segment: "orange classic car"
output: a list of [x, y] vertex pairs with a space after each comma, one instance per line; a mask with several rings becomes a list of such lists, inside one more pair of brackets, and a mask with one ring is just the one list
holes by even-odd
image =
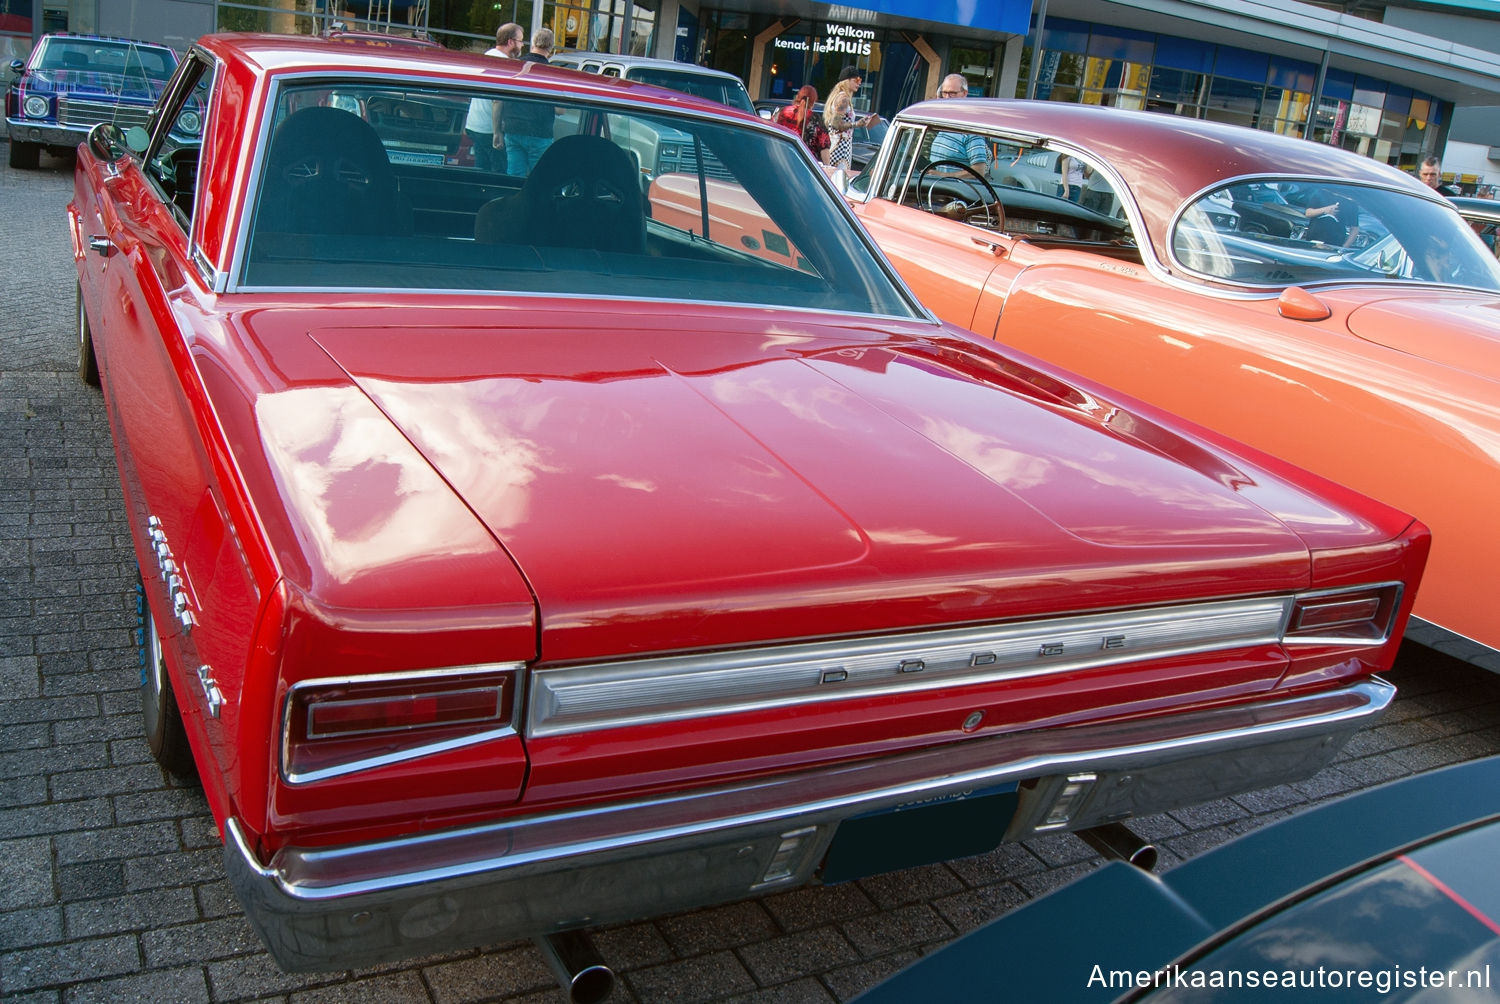
[[1433, 528], [1433, 551], [1409, 636], [1500, 671], [1500, 539], [1492, 520], [1500, 478], [1500, 267], [1448, 201], [1388, 165], [1324, 145], [1232, 126], [1165, 115], [1044, 102], [966, 99], [920, 103], [899, 115], [874, 166], [850, 191], [861, 220], [927, 306], [943, 319], [1103, 382], [1415, 513]]

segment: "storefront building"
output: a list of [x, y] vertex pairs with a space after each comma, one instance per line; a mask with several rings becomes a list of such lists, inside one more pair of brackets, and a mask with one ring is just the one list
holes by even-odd
[[553, 28], [560, 48], [644, 54], [713, 66], [742, 76], [754, 98], [787, 98], [808, 82], [825, 96], [845, 66], [858, 66], [865, 80], [855, 105], [889, 117], [907, 105], [933, 95], [945, 73], [962, 73], [972, 95], [1028, 97], [1144, 109], [1229, 122], [1345, 147], [1408, 170], [1443, 149], [1455, 105], [1500, 105], [1500, 55], [1294, 0], [1228, 3], [1169, 0], [1148, 4], [1122, 0], [1020, 0], [868, 0], [834, 6], [809, 0], [723, 0], [733, 7], [680, 0], [0, 0], [0, 41], [20, 50], [45, 31], [72, 30], [146, 38], [182, 47], [198, 34], [219, 29], [315, 33], [337, 20], [357, 29], [427, 33], [454, 48], [484, 49], [501, 22]]

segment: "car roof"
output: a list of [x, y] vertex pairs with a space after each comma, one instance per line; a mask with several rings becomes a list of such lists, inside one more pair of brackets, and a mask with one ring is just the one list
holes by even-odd
[[311, 36], [229, 33], [204, 36], [197, 45], [219, 58], [252, 66], [267, 74], [321, 70], [370, 74], [418, 73], [486, 84], [503, 82], [563, 90], [575, 95], [619, 98], [625, 92], [633, 101], [761, 123], [758, 117], [716, 102], [668, 89], [535, 62], [497, 58], [476, 53], [409, 45], [382, 46], [357, 40]]
[[628, 67], [641, 66], [696, 73], [704, 75], [731, 79], [743, 83], [735, 74], [714, 68], [664, 58], [633, 55], [621, 55], [580, 50], [570, 50], [556, 53], [553, 58], [564, 57], [582, 62], [591, 61]]
[[1328, 145], [1249, 128], [1162, 113], [1048, 101], [970, 98], [923, 101], [900, 112], [899, 119], [1060, 140], [1120, 172], [1150, 220], [1166, 221], [1186, 202], [1204, 189], [1235, 177], [1263, 175], [1335, 178], [1345, 182], [1397, 188], [1429, 199], [1439, 197], [1415, 178], [1379, 161]]

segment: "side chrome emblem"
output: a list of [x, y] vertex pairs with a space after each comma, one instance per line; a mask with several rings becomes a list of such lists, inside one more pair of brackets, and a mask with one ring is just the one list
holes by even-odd
[[205, 664], [198, 667], [196, 671], [196, 675], [203, 690], [209, 713], [214, 718], [218, 719], [223, 703], [223, 696], [212, 675], [211, 667]]
[[197, 621], [191, 607], [191, 600], [182, 574], [174, 558], [159, 518], [153, 515], [148, 518], [148, 536], [157, 559], [160, 575], [167, 588], [174, 614], [185, 631], [190, 632]]

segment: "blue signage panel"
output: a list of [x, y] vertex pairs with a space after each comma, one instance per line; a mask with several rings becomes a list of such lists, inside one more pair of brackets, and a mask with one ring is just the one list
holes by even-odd
[[1029, 31], [1032, 0], [856, 0], [842, 5], [891, 16], [936, 22], [1009, 34], [1025, 34]]

